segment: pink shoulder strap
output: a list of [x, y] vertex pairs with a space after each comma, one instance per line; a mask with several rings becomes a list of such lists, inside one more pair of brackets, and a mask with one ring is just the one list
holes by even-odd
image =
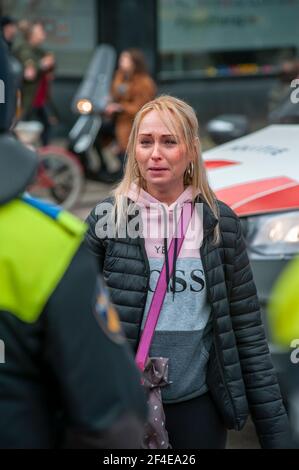
[[[166, 271], [165, 261], [159, 276], [156, 288], [154, 293], [152, 299], [145, 325], [139, 344], [135, 359], [136, 364], [141, 371], [144, 371], [154, 333], [166, 293], [167, 288]], [[181, 248], [193, 213], [193, 207], [192, 203], [184, 204], [183, 206], [177, 228], [177, 254], [179, 254]], [[168, 254], [170, 269], [169, 277], [171, 277], [173, 269], [174, 251], [174, 237], [169, 246]]]

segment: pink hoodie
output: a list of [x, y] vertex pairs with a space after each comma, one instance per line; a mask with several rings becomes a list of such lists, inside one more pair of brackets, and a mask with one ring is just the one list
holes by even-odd
[[[166, 229], [166, 237], [169, 245], [174, 233], [175, 227], [174, 220], [176, 210], [176, 222], [180, 217], [183, 203], [190, 203], [192, 200], [192, 186], [187, 187], [185, 190], [173, 204], [169, 205], [161, 202], [142, 189], [139, 190], [137, 185], [133, 183], [127, 195], [132, 201], [136, 202], [141, 209], [141, 213], [143, 225], [143, 236], [145, 240], [145, 246], [148, 258], [163, 257], [162, 248], [164, 244], [165, 233], [164, 230]], [[202, 243], [203, 235], [203, 227], [201, 213], [201, 205], [198, 203], [198, 210], [194, 210], [192, 218], [188, 228], [180, 254], [180, 258], [200, 258], [199, 249]]]

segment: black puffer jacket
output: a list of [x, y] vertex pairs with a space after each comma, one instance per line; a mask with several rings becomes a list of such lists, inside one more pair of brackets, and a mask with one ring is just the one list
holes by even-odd
[[[214, 324], [213, 344], [210, 353], [207, 377], [208, 386], [216, 404], [228, 428], [239, 430], [243, 427], [248, 416], [248, 404], [262, 448], [281, 448], [290, 446], [289, 426], [274, 368], [272, 364], [261, 318], [258, 299], [246, 250], [241, 231], [240, 221], [232, 210], [223, 203], [219, 201], [219, 217], [221, 240], [217, 247], [213, 242], [213, 232], [217, 222], [208, 205], [204, 203], [203, 219], [204, 223], [204, 240], [200, 250], [206, 278], [209, 301], [211, 305]], [[93, 253], [97, 256], [107, 284], [109, 286], [112, 300], [118, 310], [126, 336], [134, 349], [137, 347], [142, 319], [146, 301], [149, 278], [149, 266], [143, 238], [107, 238], [101, 239], [96, 236], [95, 228], [103, 203], [112, 203], [114, 199], [108, 198], [92, 211], [87, 220], [89, 227], [86, 240]]]

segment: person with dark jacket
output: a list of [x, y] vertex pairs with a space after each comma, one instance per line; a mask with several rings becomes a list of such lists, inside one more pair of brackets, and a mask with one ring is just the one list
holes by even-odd
[[38, 162], [37, 155], [19, 143], [9, 131], [14, 114], [14, 86], [4, 44], [0, 42], [0, 78], [5, 84], [5, 104], [0, 104], [0, 329], [0, 448], [92, 448], [96, 449], [125, 448], [135, 448], [138, 444], [146, 415], [146, 402], [140, 383], [140, 377], [122, 335], [117, 314], [108, 300], [107, 291], [98, 274], [98, 270], [93, 258], [82, 243], [86, 227], [71, 214], [32, 198], [23, 192], [36, 176]]
[[10, 50], [13, 46], [14, 41], [16, 36], [18, 32], [18, 25], [16, 19], [10, 16], [2, 16], [0, 19], [0, 27], [2, 34], [3, 39], [7, 45]]
[[[173, 448], [225, 448], [227, 429], [242, 430], [250, 411], [262, 448], [282, 448], [291, 446], [288, 419], [271, 359], [260, 314], [260, 308], [239, 220], [235, 213], [222, 202], [217, 200], [209, 185], [201, 154], [197, 119], [193, 109], [186, 103], [173, 97], [162, 96], [146, 104], [135, 117], [127, 152], [127, 161], [123, 179], [114, 192], [114, 196], [98, 204], [88, 217], [89, 228], [86, 237], [87, 244], [96, 257], [110, 291], [112, 301], [118, 310], [125, 333], [135, 354], [159, 274], [165, 263], [168, 287], [150, 350], [150, 357], [165, 357], [169, 359], [169, 384], [161, 390], [170, 443]], [[181, 251], [174, 256], [173, 274], [168, 260], [167, 251], [179, 215], [185, 202], [195, 206]]]
[[55, 58], [52, 52], [43, 50], [42, 46], [47, 37], [46, 31], [44, 26], [39, 20], [32, 23], [28, 23], [22, 28], [24, 40], [15, 51], [15, 55], [23, 67], [23, 80], [22, 95], [23, 119], [27, 120], [37, 118], [43, 125], [43, 131], [41, 135], [42, 145], [48, 145], [50, 140], [53, 117], [50, 112], [51, 96], [51, 84], [54, 80]]

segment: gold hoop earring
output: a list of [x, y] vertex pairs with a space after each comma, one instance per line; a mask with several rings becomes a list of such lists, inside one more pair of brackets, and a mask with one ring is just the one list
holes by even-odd
[[192, 162], [191, 161], [188, 167], [187, 172], [188, 177], [192, 179], [194, 175], [194, 163]]

